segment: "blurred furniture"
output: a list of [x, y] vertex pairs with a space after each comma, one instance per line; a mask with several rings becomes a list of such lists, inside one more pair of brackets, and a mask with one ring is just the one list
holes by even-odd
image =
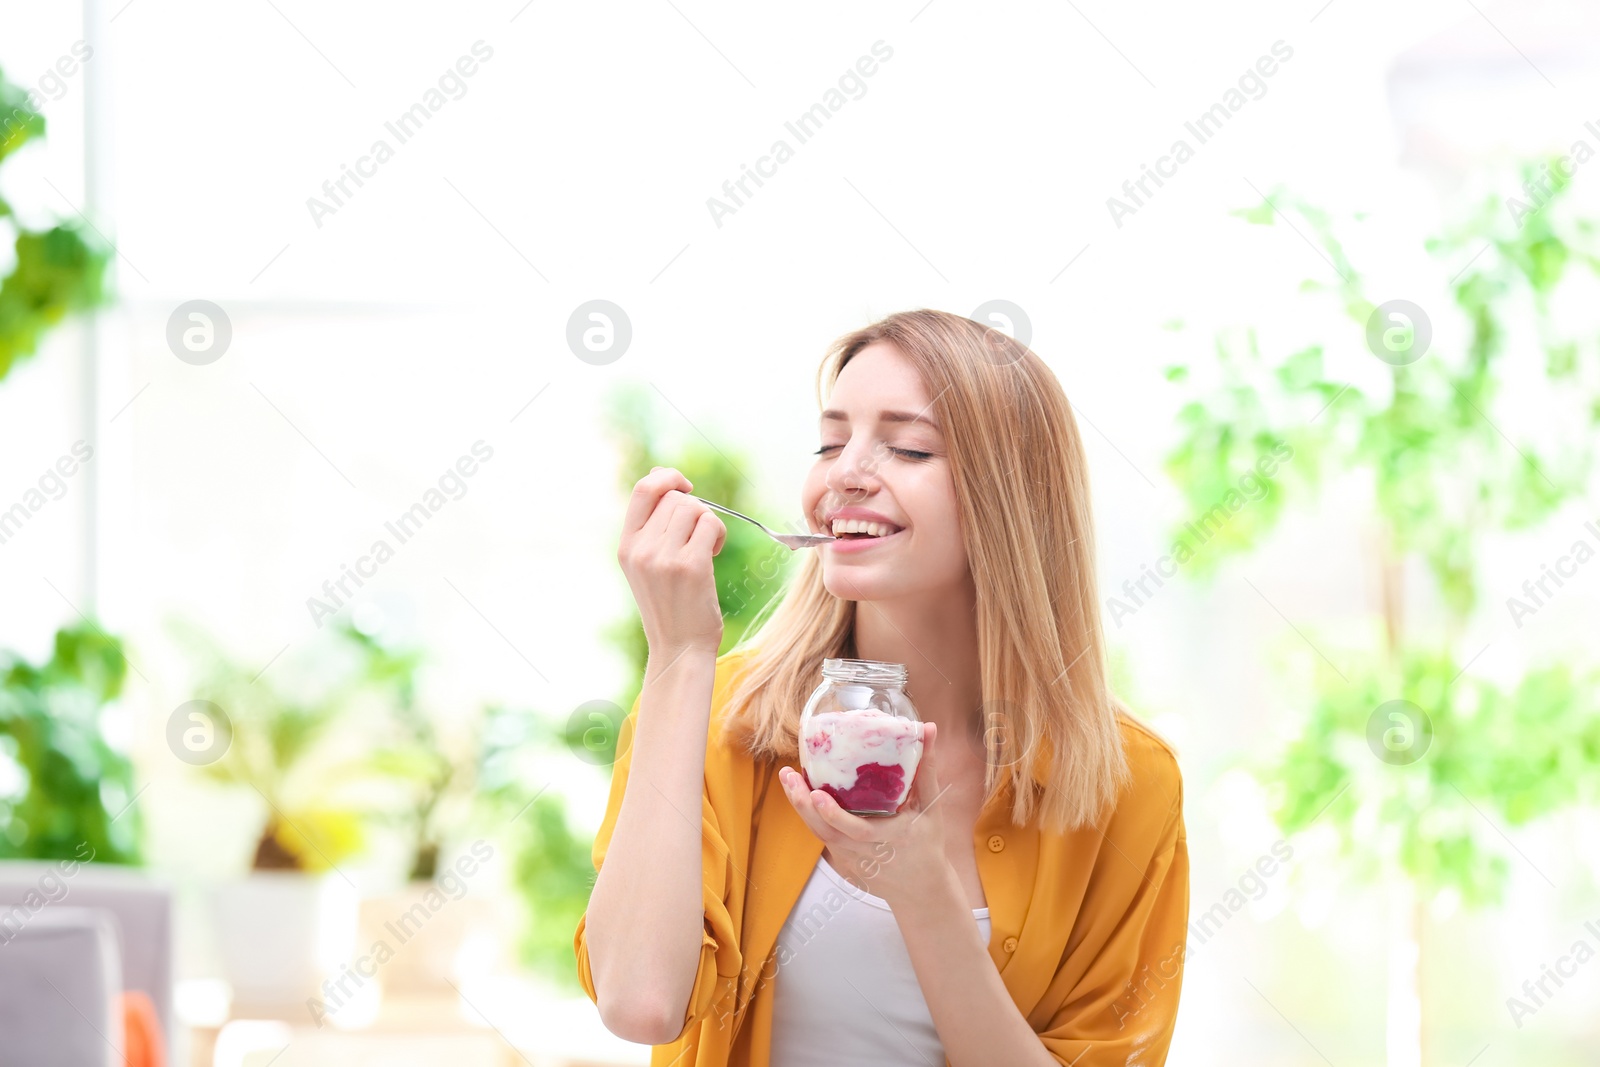
[[[98, 982], [98, 960], [110, 961], [113, 1009], [121, 1031], [122, 1009], [115, 1004], [117, 993], [135, 989], [148, 997], [167, 1049], [171, 1050], [174, 1031], [172, 1003], [172, 899], [170, 887], [135, 869], [103, 864], [47, 861], [0, 861], [0, 1001], [0, 1020], [11, 1010], [9, 990], [38, 964], [34, 955], [7, 960], [29, 930], [39, 929], [36, 938], [61, 927], [47, 920], [59, 914], [93, 912], [98, 918], [89, 926], [109, 938], [109, 945], [97, 956], [70, 956], [71, 965], [84, 967], [84, 980]], [[0, 1040], [0, 1067], [9, 1067], [12, 1043]], [[58, 934], [77, 951], [85, 934], [68, 935]], [[25, 1061], [30, 1064], [81, 1062], [59, 1057]], [[34, 978], [32, 984], [54, 998], [49, 985]], [[57, 964], [52, 964], [47, 977], [59, 986]], [[0, 1033], [9, 1038], [13, 1030], [0, 1021]], [[90, 1019], [100, 1019], [84, 1005], [78, 1005]], [[117, 1039], [116, 1049], [126, 1047]]]
[[69, 1064], [75, 1067], [123, 1067], [123, 1030], [118, 996], [121, 986], [121, 964], [113, 919], [102, 909], [51, 904], [28, 916], [25, 923], [6, 922], [0, 944], [0, 1067], [36, 1067], [47, 1064]]
[[512, 979], [490, 979], [468, 984], [461, 995], [386, 995], [361, 1018], [339, 1012], [317, 1025], [305, 1011], [280, 1020], [236, 1018], [224, 1024], [214, 1040], [214, 1058], [193, 1060], [193, 1067], [371, 1067], [431, 1067], [441, 1063], [456, 1067], [648, 1067], [650, 1047], [625, 1042], [604, 1030], [593, 1003], [583, 997], [554, 999]]

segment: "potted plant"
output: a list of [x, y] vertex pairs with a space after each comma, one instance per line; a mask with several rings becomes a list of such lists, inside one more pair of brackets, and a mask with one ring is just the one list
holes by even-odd
[[235, 1014], [279, 1014], [303, 1011], [308, 999], [320, 995], [323, 981], [348, 959], [355, 929], [356, 883], [344, 867], [366, 848], [368, 807], [361, 749], [365, 713], [357, 684], [346, 677], [311, 682], [306, 693], [292, 693], [252, 674], [207, 643], [198, 714], [210, 719], [209, 727], [226, 735], [220, 756], [201, 768], [212, 781], [252, 793], [261, 814], [248, 874], [217, 887], [213, 903], [222, 968], [233, 989]]
[[[363, 896], [360, 908], [359, 945], [387, 947], [380, 983], [385, 995], [448, 993], [460, 977], [471, 933], [490, 928], [491, 898], [481, 891], [476, 859], [463, 865], [448, 854], [471, 820], [482, 717], [469, 714], [455, 721], [420, 703], [418, 674], [427, 657], [420, 649], [393, 647], [378, 635], [344, 622], [338, 630], [359, 654], [359, 673], [383, 710], [377, 745], [368, 756], [369, 769], [381, 783], [385, 796], [376, 822], [397, 829], [404, 843], [405, 882], [388, 892]], [[478, 860], [494, 848], [486, 843], [477, 846]], [[486, 933], [485, 944], [496, 940]]]

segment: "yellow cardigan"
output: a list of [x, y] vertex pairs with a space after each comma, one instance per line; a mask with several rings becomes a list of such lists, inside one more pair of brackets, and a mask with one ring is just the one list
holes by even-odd
[[[1133, 780], [1098, 825], [1063, 834], [1011, 824], [1008, 787], [989, 800], [974, 829], [974, 847], [991, 920], [990, 956], [1014, 1002], [1052, 1056], [1065, 1067], [1155, 1067], [1164, 1063], [1172, 1037], [1181, 983], [1189, 907], [1189, 870], [1179, 766], [1168, 745], [1132, 718], [1118, 715]], [[674, 1042], [653, 1047], [651, 1067], [769, 1067], [778, 935], [822, 853], [822, 844], [770, 780], [777, 768], [717, 742], [720, 712], [745, 649], [717, 658], [702, 804], [704, 932], [701, 956], [682, 1031]], [[591, 853], [597, 872], [602, 865], [624, 794], [639, 700], [620, 729], [608, 805]], [[579, 981], [591, 999], [596, 997], [582, 917], [574, 941]], [[1042, 783], [1048, 768], [1040, 759], [1033, 776]]]

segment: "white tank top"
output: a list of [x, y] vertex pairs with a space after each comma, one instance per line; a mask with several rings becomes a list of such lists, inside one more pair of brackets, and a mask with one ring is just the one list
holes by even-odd
[[[823, 854], [779, 934], [773, 993], [773, 1024], [770, 1062], [777, 1067], [921, 1067], [944, 1063], [944, 1053], [893, 912], [887, 902], [855, 886], [833, 869]], [[972, 909], [986, 945], [991, 933], [988, 907]]]

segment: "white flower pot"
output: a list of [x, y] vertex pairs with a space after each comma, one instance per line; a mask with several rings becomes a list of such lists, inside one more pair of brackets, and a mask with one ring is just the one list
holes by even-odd
[[299, 1019], [311, 1011], [310, 1001], [321, 997], [323, 980], [336, 974], [340, 964], [350, 958], [355, 936], [357, 897], [354, 888], [338, 874], [315, 875], [291, 871], [255, 871], [243, 879], [217, 886], [213, 900], [217, 943], [225, 978], [233, 988], [233, 1016]]

